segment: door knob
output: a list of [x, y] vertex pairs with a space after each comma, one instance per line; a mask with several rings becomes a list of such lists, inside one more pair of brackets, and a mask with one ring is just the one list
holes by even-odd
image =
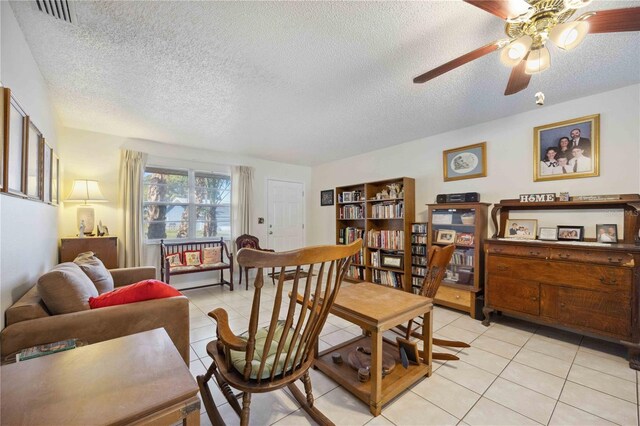
[[272, 235], [273, 233], [273, 231], [269, 231], [269, 235]]

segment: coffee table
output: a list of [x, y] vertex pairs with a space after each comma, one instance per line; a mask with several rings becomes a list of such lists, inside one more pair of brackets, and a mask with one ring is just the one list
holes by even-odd
[[164, 329], [160, 328], [16, 363], [1, 367], [1, 424], [14, 425], [56, 424], [65, 425], [114, 424], [173, 424], [180, 421], [185, 425], [200, 425], [200, 402], [197, 395], [199, 389], [189, 370]]
[[[371, 336], [365, 335], [355, 338], [319, 353], [314, 366], [369, 405], [370, 411], [375, 417], [381, 414], [383, 404], [388, 402], [425, 376], [430, 376], [432, 372], [432, 323], [431, 319], [432, 309], [432, 299], [401, 291], [393, 288], [367, 282], [362, 282], [341, 288], [331, 309], [331, 313], [359, 326]], [[386, 376], [382, 379], [382, 353], [387, 353], [395, 357], [396, 364], [400, 363], [398, 348], [389, 342], [383, 341], [383, 333], [397, 325], [403, 324], [420, 315], [425, 315], [422, 329], [423, 343], [423, 356], [419, 365], [411, 365], [406, 369], [399, 364]], [[359, 346], [371, 346], [371, 379], [367, 382], [360, 382], [356, 371], [347, 364], [347, 354]], [[334, 351], [340, 353], [344, 361], [342, 364], [333, 363], [331, 355]]]

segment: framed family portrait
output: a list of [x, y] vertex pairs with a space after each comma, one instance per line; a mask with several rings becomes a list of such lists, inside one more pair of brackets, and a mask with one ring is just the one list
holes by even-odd
[[533, 163], [534, 175], [534, 181], [542, 181], [579, 178], [599, 176], [599, 146], [600, 114], [587, 116], [541, 126], [534, 127], [534, 159]]
[[583, 241], [584, 237], [584, 226], [558, 226], [558, 240], [563, 241]]
[[443, 167], [444, 181], [451, 181], [483, 177], [487, 176], [486, 141], [480, 143], [443, 151]]
[[617, 232], [617, 224], [596, 224], [596, 234], [597, 242], [606, 243], [618, 243]]
[[537, 235], [537, 220], [533, 219], [508, 219], [506, 223], [505, 238], [522, 239], [528, 239], [535, 240]]
[[335, 190], [331, 189], [329, 190], [325, 190], [321, 191], [321, 206], [329, 206], [334, 205], [334, 191]]

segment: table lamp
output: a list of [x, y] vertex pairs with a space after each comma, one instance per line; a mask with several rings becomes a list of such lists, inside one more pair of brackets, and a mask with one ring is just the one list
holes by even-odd
[[92, 235], [95, 224], [95, 212], [93, 207], [88, 207], [88, 202], [107, 202], [99, 187], [98, 181], [92, 180], [74, 180], [72, 190], [71, 192], [65, 201], [70, 202], [83, 202], [85, 206], [77, 208], [77, 226], [80, 227], [83, 220], [85, 226], [84, 233], [87, 235]]

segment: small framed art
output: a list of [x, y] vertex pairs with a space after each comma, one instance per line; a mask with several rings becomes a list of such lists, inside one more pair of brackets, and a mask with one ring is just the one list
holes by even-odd
[[557, 241], [558, 239], [558, 229], [555, 227], [540, 227], [539, 230], [538, 239], [542, 240], [553, 241]]
[[521, 239], [530, 239], [535, 240], [537, 233], [537, 220], [533, 219], [508, 219], [506, 225], [505, 236], [506, 238]]
[[403, 256], [399, 255], [394, 255], [382, 253], [380, 259], [382, 267], [393, 268], [397, 268], [401, 269], [403, 266]]
[[416, 343], [406, 339], [398, 337], [396, 337], [398, 347], [401, 361], [404, 367], [407, 368], [409, 363], [414, 364], [419, 364], [420, 360], [419, 351]]
[[329, 190], [325, 190], [321, 191], [321, 206], [329, 206], [334, 205], [334, 191], [335, 190], [331, 189]]
[[443, 151], [443, 169], [444, 181], [450, 181], [483, 177], [487, 176], [486, 141], [480, 143]]
[[584, 237], [584, 226], [558, 226], [558, 240], [563, 241], [583, 241]]
[[596, 224], [596, 237], [598, 242], [605, 243], [618, 243], [617, 232], [617, 224]]
[[472, 233], [458, 233], [457, 236], [456, 241], [456, 245], [463, 246], [472, 246], [474, 243], [474, 234]]
[[454, 230], [449, 230], [441, 229], [437, 231], [436, 243], [451, 244], [455, 242], [456, 235], [456, 231]]

